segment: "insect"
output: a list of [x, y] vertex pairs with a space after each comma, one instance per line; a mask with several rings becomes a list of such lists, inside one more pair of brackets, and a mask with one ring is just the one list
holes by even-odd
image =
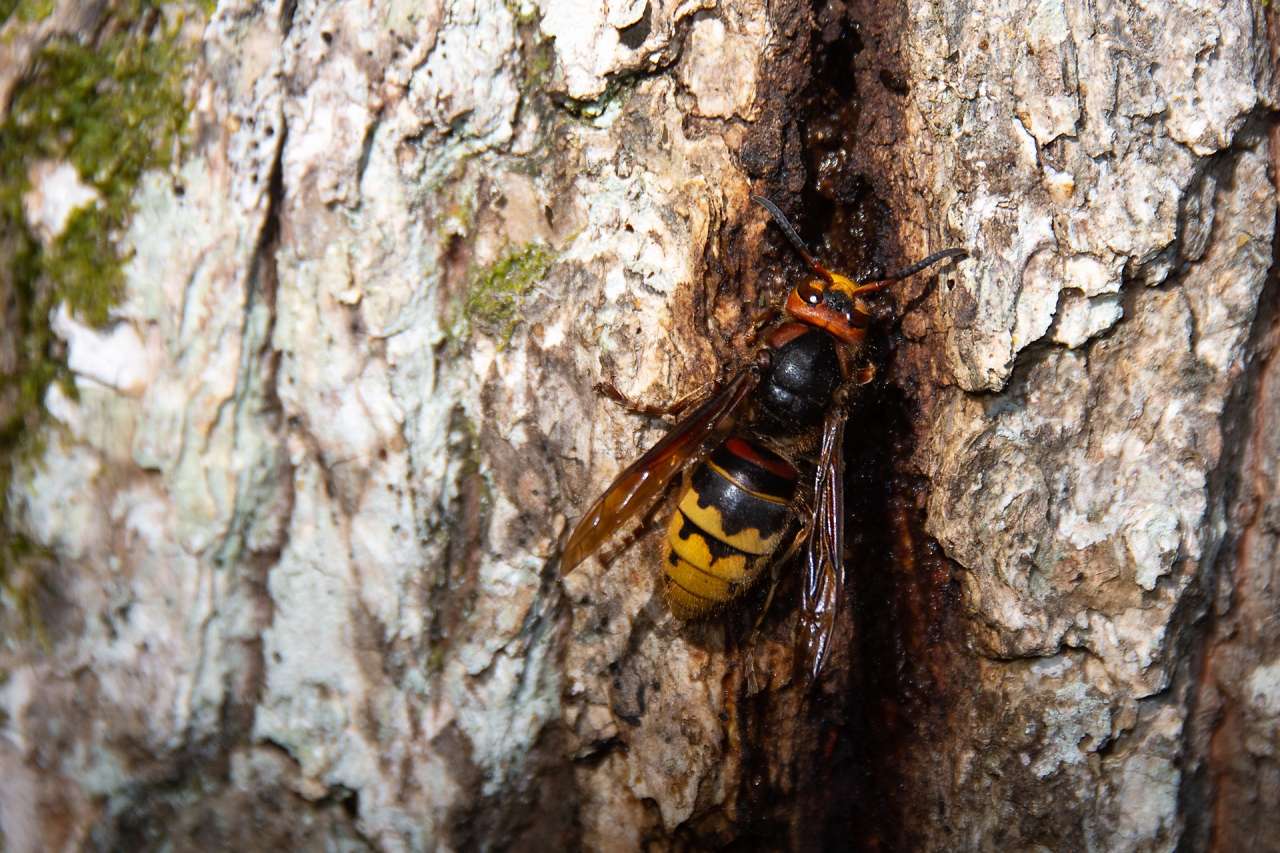
[[[789, 292], [780, 313], [775, 308], [756, 319], [750, 338], [761, 342], [747, 363], [716, 384], [697, 405], [678, 402], [668, 409], [630, 405], [639, 412], [683, 415], [666, 436], [620, 474], [587, 511], [568, 538], [562, 559], [563, 572], [572, 571], [621, 527], [655, 504], [678, 474], [684, 477], [668, 528], [663, 565], [666, 598], [675, 617], [692, 620], [709, 614], [749, 589], [769, 567], [782, 567], [804, 548], [804, 570], [798, 638], [810, 677], [817, 678], [827, 654], [844, 580], [843, 439], [851, 393], [874, 376], [874, 367], [856, 365], [873, 316], [863, 297], [943, 260], [966, 257], [964, 249], [945, 249], [883, 279], [856, 282], [819, 264], [781, 210], [765, 197], [751, 197], [767, 210], [813, 273]], [[609, 385], [597, 389], [625, 403], [627, 399]]]

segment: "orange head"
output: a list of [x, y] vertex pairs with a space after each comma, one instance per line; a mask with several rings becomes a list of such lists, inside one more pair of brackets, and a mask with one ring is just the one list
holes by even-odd
[[822, 329], [848, 345], [859, 345], [863, 342], [871, 317], [867, 305], [857, 294], [866, 287], [860, 287], [847, 277], [818, 268], [827, 278], [806, 279], [789, 293], [784, 311], [798, 321]]
[[827, 269], [814, 258], [792, 224], [773, 202], [762, 196], [752, 195], [751, 199], [765, 208], [816, 276], [803, 281], [789, 294], [784, 311], [800, 323], [820, 328], [847, 344], [858, 345], [863, 341], [872, 317], [861, 295], [883, 289], [894, 282], [915, 274], [944, 259], [955, 259], [968, 256], [964, 249], [945, 249], [880, 280], [857, 282]]

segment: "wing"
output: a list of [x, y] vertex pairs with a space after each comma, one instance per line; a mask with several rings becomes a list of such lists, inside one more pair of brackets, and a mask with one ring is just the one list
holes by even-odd
[[847, 412], [838, 405], [828, 415], [824, 424], [822, 443], [815, 484], [815, 518], [806, 549], [805, 573], [803, 579], [799, 631], [807, 673], [815, 681], [820, 674], [827, 655], [842, 594], [844, 579], [844, 477], [843, 442]]
[[605, 492], [590, 508], [579, 522], [568, 540], [562, 558], [563, 572], [569, 573], [616, 531], [650, 504], [685, 466], [699, 458], [713, 436], [724, 436], [732, 426], [734, 416], [759, 382], [759, 369], [753, 365], [739, 372], [723, 389], [692, 412], [638, 460], [621, 472]]

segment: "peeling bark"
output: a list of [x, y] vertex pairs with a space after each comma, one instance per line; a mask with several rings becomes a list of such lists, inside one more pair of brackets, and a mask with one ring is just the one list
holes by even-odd
[[[7, 526], [40, 547], [37, 633], [6, 587], [0, 671], [0, 828], [6, 850], [341, 846], [345, 849], [1239, 849], [1279, 838], [1280, 641], [1276, 638], [1276, 468], [1275, 85], [1268, 13], [1245, 0], [1196, 7], [755, 2], [223, 2], [191, 36], [189, 148], [180, 167], [142, 181], [124, 247], [126, 290], [103, 331], [64, 311], [52, 322], [79, 394], [47, 386], [42, 456], [11, 485]], [[849, 594], [829, 671], [814, 685], [792, 676], [797, 578], [785, 571], [758, 631], [764, 587], [715, 621], [675, 623], [656, 586], [659, 533], [563, 577], [557, 559], [565, 527], [665, 426], [625, 413], [590, 390], [606, 378], [634, 397], [667, 402], [745, 356], [739, 338], [757, 307], [780, 299], [802, 268], [748, 195], [775, 197], [831, 267], [867, 277], [950, 245], [968, 248], [971, 259], [890, 292], [868, 353], [881, 374], [854, 405], [849, 428]], [[94, 38], [112, 12], [65, 1], [39, 22], [15, 13], [4, 25], [6, 99], [43, 41], [63, 32]]]

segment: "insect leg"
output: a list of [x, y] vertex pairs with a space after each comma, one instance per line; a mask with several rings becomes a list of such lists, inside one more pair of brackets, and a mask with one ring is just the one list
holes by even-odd
[[569, 573], [625, 524], [651, 507], [652, 502], [659, 498], [676, 475], [701, 459], [714, 443], [723, 439], [732, 428], [735, 418], [758, 384], [768, 364], [769, 353], [763, 352], [760, 360], [742, 369], [718, 392], [688, 414], [640, 458], [621, 471], [602, 495], [594, 501], [579, 520], [565, 543], [561, 558], [561, 572]]
[[748, 348], [754, 348], [758, 342], [760, 335], [778, 316], [780, 312], [776, 305], [771, 305], [759, 312], [750, 320], [748, 329], [744, 336], [744, 342]]
[[814, 521], [814, 513], [801, 502], [799, 512], [802, 518], [807, 519], [798, 528], [796, 533], [787, 547], [780, 555], [775, 558], [771, 559], [771, 571], [770, 586], [764, 604], [754, 624], [752, 631], [754, 635], [758, 630], [766, 617], [771, 605], [779, 578], [779, 572], [795, 555], [811, 533]]
[[748, 645], [752, 652], [748, 657], [748, 668], [747, 672], [748, 688], [752, 693], [758, 692], [755, 667], [754, 650], [761, 626], [769, 611], [779, 583], [781, 570], [791, 561], [811, 534], [814, 522], [814, 514], [808, 505], [808, 501], [798, 497], [796, 505], [797, 516], [805, 520], [796, 525], [796, 531], [787, 547], [771, 559], [769, 586], [765, 601], [752, 627]]
[[665, 505], [665, 491], [642, 515], [637, 526], [621, 538], [614, 547], [607, 550], [599, 556], [601, 564], [606, 567], [637, 542], [651, 530], [658, 510]]
[[855, 368], [854, 363], [855, 356], [847, 349], [841, 348], [837, 353], [841, 373], [845, 380], [846, 390], [842, 393], [847, 400], [849, 390], [869, 384], [874, 380], [877, 374], [877, 367], [873, 364], [868, 364]]
[[667, 404], [647, 404], [627, 396], [611, 381], [598, 383], [593, 387], [596, 392], [618, 403], [632, 413], [653, 417], [678, 417], [685, 412], [710, 398], [722, 387], [718, 380], [703, 385]]
[[[748, 666], [747, 673], [748, 691], [753, 694], [759, 692], [759, 686], [756, 673], [755, 658], [755, 650], [761, 626], [771, 606], [779, 580], [779, 574], [782, 561], [772, 561], [770, 565], [770, 572], [769, 585], [765, 601], [751, 629], [747, 646], [749, 650], [747, 657]], [[787, 551], [794, 553], [795, 547], [789, 547]]]

